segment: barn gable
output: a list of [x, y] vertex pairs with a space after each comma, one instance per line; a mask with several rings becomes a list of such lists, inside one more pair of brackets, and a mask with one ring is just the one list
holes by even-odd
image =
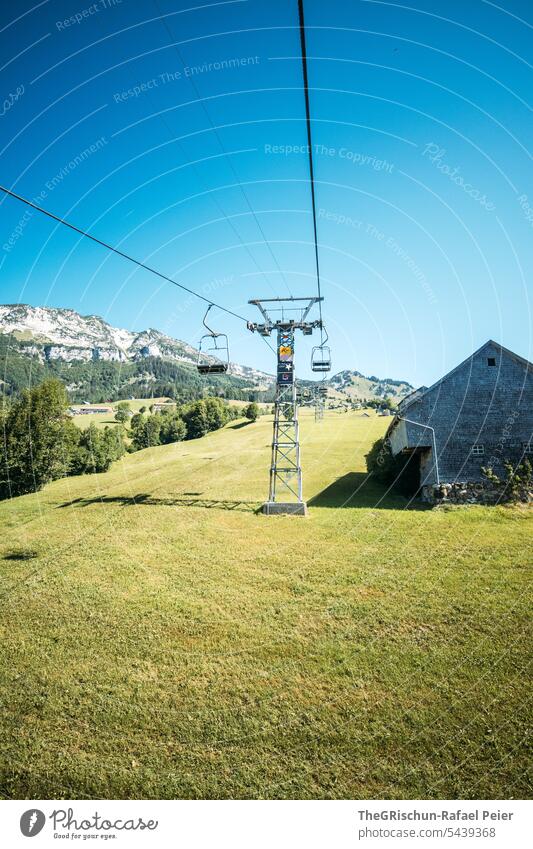
[[533, 364], [490, 339], [468, 358], [427, 389], [417, 391], [404, 401], [389, 429], [388, 436], [393, 454], [416, 452], [420, 455], [421, 486], [439, 482], [474, 481], [482, 480], [481, 467], [491, 465], [497, 472], [505, 460], [518, 463], [531, 449], [533, 422]]

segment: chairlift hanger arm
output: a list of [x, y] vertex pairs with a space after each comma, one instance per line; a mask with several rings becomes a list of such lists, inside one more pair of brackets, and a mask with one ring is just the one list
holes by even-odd
[[202, 322], [204, 326], [207, 330], [209, 335], [215, 339], [220, 336], [225, 334], [212, 330], [209, 326], [206, 321], [208, 314], [211, 309], [216, 304], [210, 303], [203, 318]]

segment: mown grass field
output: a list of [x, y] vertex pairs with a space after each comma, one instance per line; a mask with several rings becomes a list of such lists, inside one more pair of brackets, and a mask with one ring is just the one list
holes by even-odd
[[[79, 427], [84, 430], [92, 423], [99, 428], [103, 428], [106, 426], [117, 426], [118, 423], [114, 420], [114, 412], [109, 414], [105, 413], [83, 414], [75, 415], [72, 420]], [[136, 399], [132, 399], [127, 401], [132, 412], [135, 413], [139, 412], [140, 408], [145, 406], [148, 411], [150, 406], [157, 403], [161, 403], [169, 399], [160, 397], [162, 398]], [[91, 405], [89, 406], [109, 406], [115, 408], [119, 402], [114, 402], [113, 404]], [[74, 409], [81, 409], [83, 405], [77, 404], [73, 404]]]
[[389, 423], [387, 419], [331, 412], [317, 425], [310, 414], [302, 416], [303, 459], [310, 518], [264, 517], [254, 512], [266, 494], [271, 420], [265, 416], [254, 424], [236, 423], [201, 440], [160, 447], [128, 456], [105, 475], [60, 480], [36, 494], [0, 504], [1, 688], [0, 793], [7, 798], [516, 798], [532, 796], [529, 751], [530, 572], [531, 512], [524, 508], [412, 509], [402, 497], [388, 495], [364, 475], [364, 454]]

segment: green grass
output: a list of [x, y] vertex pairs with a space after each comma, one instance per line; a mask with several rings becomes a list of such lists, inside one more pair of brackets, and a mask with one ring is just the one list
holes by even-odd
[[[100, 429], [106, 426], [111, 426], [115, 427], [118, 423], [114, 420], [114, 413], [94, 414], [87, 414], [75, 415], [71, 420], [81, 429], [87, 429], [91, 423], [96, 425]], [[169, 399], [161, 397], [162, 398], [132, 399], [127, 401], [133, 414], [139, 412], [140, 408], [145, 406], [148, 412], [150, 405], [166, 401]], [[89, 406], [107, 406], [115, 408], [119, 402], [112, 402], [99, 405], [93, 404]], [[71, 405], [76, 409], [81, 409], [83, 405], [78, 404]]]
[[266, 494], [271, 420], [264, 416], [255, 424], [236, 423], [201, 440], [150, 449], [127, 457], [105, 475], [64, 479], [36, 494], [0, 504], [1, 685], [0, 792], [6, 797], [51, 798], [518, 798], [531, 796], [528, 751], [528, 543], [531, 538], [531, 512], [524, 508], [409, 509], [404, 498], [389, 495], [364, 476], [364, 454], [389, 423], [384, 418], [330, 412], [318, 425], [309, 413], [302, 416], [302, 453], [310, 518], [264, 517], [254, 512]]

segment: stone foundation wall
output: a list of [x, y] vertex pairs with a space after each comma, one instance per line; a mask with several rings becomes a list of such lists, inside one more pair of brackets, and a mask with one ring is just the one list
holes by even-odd
[[[437, 505], [445, 503], [456, 504], [487, 504], [491, 505], [507, 502], [501, 488], [495, 486], [489, 482], [468, 482], [444, 483], [437, 485], [422, 486], [421, 497], [424, 502]], [[517, 500], [523, 503], [533, 503], [533, 491], [525, 486], [520, 492]]]

